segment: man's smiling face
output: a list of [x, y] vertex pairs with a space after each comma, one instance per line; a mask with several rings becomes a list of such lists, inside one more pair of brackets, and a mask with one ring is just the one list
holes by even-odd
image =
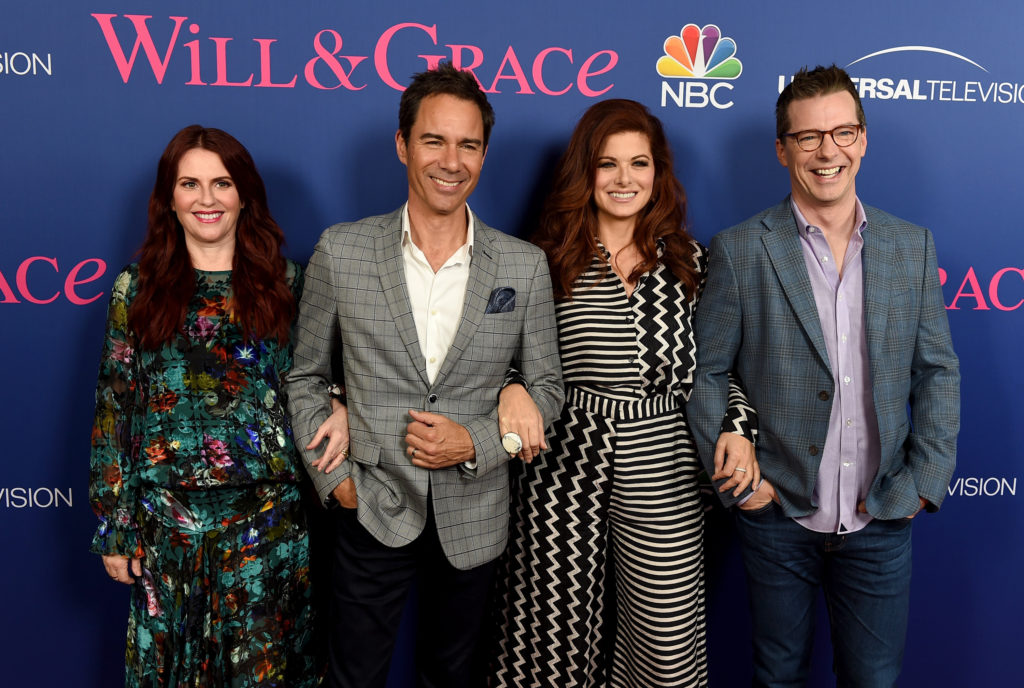
[[[776, 140], [777, 155], [780, 163], [789, 169], [793, 197], [801, 211], [805, 213], [854, 202], [855, 194], [855, 179], [860, 163], [866, 152], [867, 134], [865, 129], [853, 144], [847, 147], [838, 147], [830, 135], [825, 135], [818, 149], [811, 151], [801, 150], [794, 138], [788, 136]], [[852, 96], [845, 91], [793, 101], [788, 105], [789, 133], [811, 130], [828, 131], [842, 125], [858, 126], [856, 105]]]
[[420, 216], [446, 215], [463, 210], [468, 197], [476, 186], [485, 156], [483, 119], [476, 103], [445, 94], [438, 94], [422, 99], [407, 142], [399, 131], [396, 135], [396, 147], [399, 158], [407, 168], [410, 213]]

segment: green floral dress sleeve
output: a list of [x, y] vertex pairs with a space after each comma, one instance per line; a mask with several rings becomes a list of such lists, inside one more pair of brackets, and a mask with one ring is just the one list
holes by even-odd
[[136, 436], [133, 430], [133, 416], [139, 392], [134, 372], [135, 344], [127, 325], [127, 313], [136, 282], [133, 266], [122, 271], [115, 280], [108, 309], [107, 322], [96, 394], [96, 412], [92, 430], [89, 498], [93, 510], [101, 521], [92, 542], [91, 551], [98, 554], [142, 557], [135, 515], [138, 499], [133, 479], [134, 464], [138, 449]]
[[280, 358], [278, 366], [279, 375], [283, 378], [286, 373], [291, 369], [295, 335], [296, 335], [296, 324], [298, 320], [298, 306], [302, 295], [304, 271], [301, 265], [291, 260], [287, 260], [286, 267], [286, 281], [294, 297], [295, 311], [291, 325], [292, 329], [287, 346], [280, 347]]

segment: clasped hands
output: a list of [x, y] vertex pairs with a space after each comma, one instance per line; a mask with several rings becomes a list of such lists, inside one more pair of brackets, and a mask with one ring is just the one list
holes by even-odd
[[715, 448], [713, 481], [727, 479], [719, 488], [719, 492], [725, 492], [732, 489], [733, 496], [739, 496], [748, 486], [752, 486], [753, 492], [747, 500], [738, 506], [744, 510], [757, 510], [767, 505], [773, 500], [777, 501], [774, 487], [766, 480], [762, 480], [753, 444], [741, 435], [729, 432], [722, 432], [719, 437]]
[[406, 452], [411, 458], [412, 464], [422, 468], [433, 469], [444, 468], [475, 459], [476, 450], [468, 430], [462, 425], [443, 415], [424, 411], [409, 410], [409, 415], [413, 420], [407, 425]]
[[[443, 468], [475, 459], [475, 448], [469, 432], [465, 427], [443, 415], [423, 411], [409, 410], [412, 420], [407, 426], [406, 451], [414, 465], [431, 470]], [[327, 443], [322, 455], [310, 464], [320, 472], [330, 473], [348, 457], [349, 429], [346, 407], [332, 399], [333, 413], [320, 426], [305, 449], [314, 450], [326, 439]], [[343, 508], [356, 508], [358, 502], [353, 479], [347, 478], [334, 489], [333, 496]]]
[[109, 577], [118, 582], [126, 584], [133, 584], [136, 578], [142, 576], [142, 560], [139, 558], [128, 557], [120, 555], [102, 555], [102, 561], [105, 569]]

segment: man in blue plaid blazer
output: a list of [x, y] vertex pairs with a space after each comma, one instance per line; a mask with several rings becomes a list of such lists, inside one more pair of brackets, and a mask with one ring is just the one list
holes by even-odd
[[406, 594], [416, 580], [419, 603], [416, 662], [420, 686], [474, 686], [481, 661], [476, 650], [496, 559], [506, 547], [509, 503], [508, 448], [502, 445], [496, 406], [506, 372], [513, 366], [521, 372], [546, 424], [559, 414], [563, 400], [553, 303], [546, 258], [538, 248], [488, 227], [465, 204], [482, 168], [494, 113], [472, 75], [445, 65], [416, 76], [401, 100], [395, 150], [408, 171], [409, 201], [394, 213], [330, 227], [323, 234], [307, 269], [296, 331], [294, 365], [285, 384], [297, 443], [305, 447], [331, 412], [328, 390], [334, 355], [340, 352], [346, 391], [350, 441], [345, 460], [331, 473], [318, 471], [329, 458], [307, 447], [304, 456], [321, 499], [338, 504], [331, 510], [335, 548], [332, 578], [328, 685], [361, 688], [384, 686]]
[[725, 505], [735, 505], [753, 615], [755, 686], [804, 686], [809, 670], [817, 594], [823, 589], [828, 604], [838, 684], [846, 686], [892, 686], [900, 671], [908, 618], [912, 519], [921, 509], [938, 510], [954, 471], [959, 415], [959, 372], [942, 299], [933, 239], [928, 231], [859, 202], [854, 181], [867, 146], [866, 124], [856, 88], [844, 70], [834, 67], [801, 71], [780, 95], [777, 106], [777, 156], [790, 175], [791, 195], [780, 204], [716, 236], [711, 243], [709, 275], [696, 318], [698, 362], [688, 414], [702, 457], [718, 482], [731, 478], [730, 462], [715, 461], [715, 444], [727, 406], [729, 371], [736, 371], [758, 415], [757, 459], [763, 481], [742, 493], [721, 492]]

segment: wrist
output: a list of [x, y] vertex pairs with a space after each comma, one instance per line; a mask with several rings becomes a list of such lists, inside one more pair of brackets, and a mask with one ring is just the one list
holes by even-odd
[[759, 493], [751, 493], [745, 501], [742, 501], [737, 504], [738, 508], [742, 510], [758, 510], [772, 503], [774, 500], [764, 492]]
[[343, 405], [347, 405], [347, 397], [345, 388], [343, 386], [336, 383], [329, 383], [326, 388], [328, 394], [331, 399], [337, 401]]

